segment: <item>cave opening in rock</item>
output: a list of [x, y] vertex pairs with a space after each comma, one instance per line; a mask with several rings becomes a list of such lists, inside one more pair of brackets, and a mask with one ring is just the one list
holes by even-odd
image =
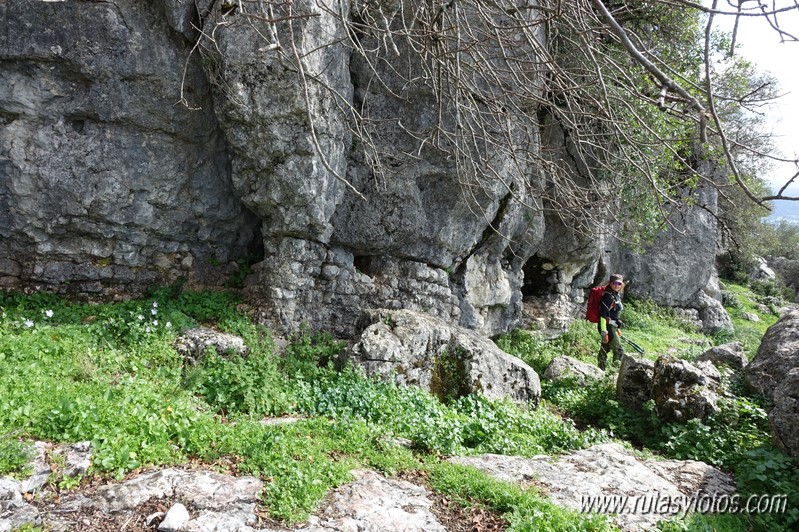
[[521, 289], [523, 298], [540, 297], [556, 293], [557, 289], [557, 270], [555, 264], [544, 257], [533, 255], [525, 264], [522, 269], [524, 277]]

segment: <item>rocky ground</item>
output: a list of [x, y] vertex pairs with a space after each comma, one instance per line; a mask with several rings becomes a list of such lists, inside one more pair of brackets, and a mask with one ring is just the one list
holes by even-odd
[[[52, 448], [40, 443], [32, 477], [21, 481], [9, 478], [0, 479], [0, 531], [8, 532], [27, 523], [43, 526], [50, 531], [148, 531], [155, 530], [269, 532], [296, 530], [307, 532], [358, 531], [464, 531], [489, 532], [507, 528], [502, 517], [478, 506], [467, 508], [429, 489], [423, 472], [407, 472], [396, 478], [387, 478], [373, 471], [355, 470], [352, 481], [332, 491], [316, 512], [306, 522], [292, 528], [271, 519], [258, 501], [263, 481], [253, 477], [239, 477], [194, 466], [140, 471], [119, 482], [95, 480], [72, 490], [60, 490], [54, 476], [58, 473], [45, 455], [61, 454], [67, 458], [62, 472], [80, 473], [86, 469], [91, 451], [85, 444]], [[587, 497], [604, 496], [628, 497], [633, 501], [656, 497], [687, 500], [701, 493], [734, 494], [734, 483], [728, 476], [702, 462], [641, 460], [619, 444], [602, 444], [554, 459], [546, 456], [528, 458], [494, 455], [453, 458], [453, 462], [473, 466], [501, 480], [535, 486], [547, 492], [555, 503], [581, 511]], [[642, 504], [635, 512], [628, 508], [612, 518], [623, 531], [652, 529], [660, 518], [674, 516], [677, 512], [644, 511]]]

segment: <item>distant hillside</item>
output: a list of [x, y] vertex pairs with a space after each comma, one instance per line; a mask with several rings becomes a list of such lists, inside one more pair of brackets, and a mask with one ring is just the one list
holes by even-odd
[[[799, 201], [773, 201], [774, 211], [767, 219], [776, 222], [784, 219], [792, 223], [799, 224]], [[787, 193], [795, 196], [799, 196], [799, 185], [793, 185], [786, 190]]]

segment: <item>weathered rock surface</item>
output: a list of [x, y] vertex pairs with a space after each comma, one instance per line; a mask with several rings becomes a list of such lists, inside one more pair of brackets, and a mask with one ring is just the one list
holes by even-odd
[[768, 262], [762, 257], [757, 257], [757, 263], [750, 272], [749, 276], [751, 280], [773, 280], [776, 276], [775, 271], [769, 267]]
[[[567, 132], [550, 117], [535, 124], [510, 112], [507, 126], [536, 164], [488, 147], [483, 159], [451, 156], [455, 152], [420, 140], [417, 133], [452, 126], [454, 115], [425, 82], [410, 83], [397, 73], [395, 57], [412, 58], [401, 39], [391, 51], [380, 45], [368, 62], [346, 46], [348, 36], [337, 17], [348, 17], [348, 3], [303, 0], [277, 5], [272, 16], [243, 16], [241, 9], [258, 9], [252, 2], [229, 10], [225, 2], [112, 0], [105, 2], [0, 2], [0, 53], [4, 79], [0, 97], [0, 288], [41, 288], [84, 295], [123, 297], [153, 284], [185, 281], [188, 287], [217, 286], [243, 274], [238, 261], [260, 261], [247, 282], [248, 293], [258, 304], [264, 322], [292, 332], [302, 323], [349, 337], [356, 330], [355, 318], [364, 307], [422, 311], [492, 336], [507, 331], [521, 320], [523, 297], [539, 298], [547, 328], [563, 330], [572, 316], [563, 304], [583, 304], [583, 290], [628, 258], [607, 261], [604, 241], [573, 229], [541, 195], [551, 185], [544, 169], [549, 163], [576, 177], [589, 171], [573, 154]], [[662, 258], [677, 253], [679, 266], [666, 268], [664, 260], [637, 257], [631, 275], [652, 263], [651, 277], [670, 291], [662, 302], [682, 301], [705, 285], [712, 259], [713, 224], [698, 208], [683, 223], [692, 230], [651, 251]], [[371, 146], [357, 140], [347, 126], [347, 104], [366, 112], [358, 126], [368, 130]], [[427, 79], [410, 60], [402, 69], [412, 79]], [[381, 37], [365, 31], [360, 45], [380, 44]], [[536, 48], [514, 51], [540, 64]], [[377, 7], [367, 2], [357, 5], [361, 17]], [[339, 178], [346, 179], [367, 198], [363, 199]], [[547, 46], [543, 24], [536, 37]], [[294, 51], [303, 58], [299, 69]]]
[[703, 462], [639, 460], [617, 443], [599, 445], [554, 459], [547, 456], [529, 458], [495, 455], [451, 458], [452, 462], [476, 467], [502, 480], [543, 486], [553, 501], [560, 505], [584, 512], [594, 503], [590, 511], [599, 512], [600, 504], [611, 502], [608, 513], [614, 513], [613, 519], [622, 530], [648, 530], [654, 528], [658, 520], [670, 518], [684, 511], [689, 506], [692, 497], [735, 494], [735, 482], [728, 476]]
[[710, 362], [697, 362], [696, 365], [665, 355], [658, 358], [655, 363], [652, 381], [652, 396], [658, 416], [665, 421], [686, 421], [693, 418], [705, 419], [710, 415], [718, 411], [717, 403], [718, 397], [717, 393], [720, 383], [720, 374]]
[[746, 382], [757, 392], [768, 398], [772, 398], [775, 390], [792, 369], [799, 368], [799, 311], [793, 311], [782, 316], [779, 321], [768, 329], [762, 339], [757, 354], [747, 366], [745, 373]]
[[799, 371], [799, 311], [792, 311], [782, 316], [779, 321], [768, 329], [762, 340], [756, 356], [745, 369], [745, 377], [747, 382], [755, 391], [772, 400], [774, 406], [769, 413], [769, 418], [776, 443], [795, 456], [799, 456], [799, 403], [798, 397]]
[[200, 360], [207, 349], [213, 349], [219, 356], [224, 356], [231, 352], [244, 356], [248, 354], [248, 348], [241, 337], [221, 332], [211, 329], [203, 327], [189, 329], [176, 338], [174, 346], [176, 351], [187, 360], [190, 364], [194, 364]]
[[327, 532], [347, 530], [370, 532], [393, 530], [413, 532], [444, 532], [448, 529], [442, 525], [431, 511], [432, 501], [426, 488], [398, 479], [387, 479], [374, 471], [353, 471], [354, 481], [335, 490], [320, 510], [308, 520], [308, 526], [299, 530], [303, 532]]
[[[151, 284], [185, 278], [189, 285], [221, 285], [232, 272], [237, 259], [257, 251], [260, 246], [259, 222], [233, 193], [228, 150], [213, 113], [209, 85], [194, 60], [187, 62], [190, 47], [174, 35], [157, 4], [128, 0], [109, 2], [3, 2], [0, 6], [0, 56], [3, 81], [0, 94], [0, 287], [32, 286], [57, 291], [98, 294], [135, 291]], [[194, 111], [177, 104], [182, 81], [199, 109]]]
[[644, 359], [638, 360], [628, 355], [624, 355], [621, 360], [619, 372], [617, 377], [616, 392], [618, 398], [627, 408], [641, 409], [645, 403], [651, 399], [652, 394], [654, 370], [654, 363], [650, 360]]
[[471, 393], [480, 393], [491, 398], [508, 397], [518, 401], [537, 403], [540, 393], [540, 381], [535, 371], [520, 360], [502, 351], [491, 341], [467, 329], [451, 325], [444, 321], [430, 316], [410, 311], [373, 311], [364, 316], [363, 331], [347, 354], [351, 360], [365, 369], [368, 374], [393, 378], [397, 384], [419, 386], [443, 398], [449, 396], [458, 397]]
[[769, 418], [775, 442], [793, 456], [799, 457], [799, 368], [793, 368], [775, 389], [773, 397], [774, 406], [769, 413]]
[[584, 385], [587, 379], [600, 379], [604, 375], [603, 371], [594, 365], [586, 363], [572, 357], [566, 356], [559, 356], [552, 360], [543, 373], [542, 378], [549, 381], [557, 381], [567, 379], [573, 379], [580, 385]]
[[[6, 478], [0, 479], [0, 531], [6, 532], [27, 524], [43, 526], [52, 531], [89, 530], [100, 522], [117, 524], [123, 528], [132, 523], [142, 529], [195, 532], [288, 532], [289, 529], [265, 527], [260, 517], [259, 500], [262, 481], [251, 477], [238, 477], [206, 471], [193, 471], [170, 468], [142, 473], [124, 482], [109, 484], [81, 493], [66, 494], [48, 503], [38, 502], [34, 505], [25, 501], [19, 482]], [[447, 531], [432, 512], [433, 501], [426, 488], [398, 479], [388, 479], [372, 471], [353, 471], [353, 481], [334, 490], [302, 530], [306, 532], [329, 532], [345, 530], [380, 531], [386, 530], [423, 531]], [[150, 513], [151, 504], [166, 505], [168, 511]]]
[[[715, 266], [716, 245], [718, 232], [717, 224], [713, 214], [717, 208], [717, 191], [708, 187], [701, 187], [696, 194], [697, 207], [672, 213], [668, 229], [659, 234], [653, 243], [641, 254], [618, 244], [612, 245], [609, 262], [612, 269], [616, 269], [634, 282], [629, 286], [630, 294], [640, 297], [648, 297], [662, 305], [698, 309], [706, 332], [732, 327], [732, 323], [721, 305]], [[720, 171], [707, 162], [700, 171], [714, 180]]]
[[717, 346], [711, 348], [699, 355], [696, 360], [697, 362], [708, 361], [716, 365], [725, 365], [735, 370], [741, 370], [747, 365], [748, 361], [744, 352], [743, 345], [739, 342], [733, 342]]

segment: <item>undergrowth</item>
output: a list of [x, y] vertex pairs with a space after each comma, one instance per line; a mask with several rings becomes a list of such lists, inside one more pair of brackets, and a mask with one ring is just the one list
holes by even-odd
[[[568, 382], [542, 384], [543, 405], [534, 410], [480, 396], [467, 396], [442, 402], [422, 390], [368, 378], [357, 367], [334, 368], [343, 344], [328, 335], [302, 333], [290, 339], [282, 356], [276, 355], [270, 332], [242, 314], [235, 293], [196, 293], [165, 289], [151, 291], [147, 299], [110, 304], [81, 304], [45, 294], [0, 293], [0, 474], [25, 476], [33, 439], [61, 442], [92, 441], [94, 457], [89, 476], [122, 477], [141, 468], [197, 461], [265, 479], [263, 502], [270, 514], [290, 525], [305, 520], [331, 488], [349, 480], [349, 470], [365, 466], [392, 475], [408, 470], [423, 470], [433, 488], [464, 504], [481, 504], [503, 515], [514, 530], [590, 530], [610, 528], [605, 519], [564, 510], [535, 490], [493, 480], [474, 470], [443, 461], [450, 455], [493, 453], [527, 456], [562, 453], [621, 437], [643, 452], [673, 458], [702, 460], [734, 473], [741, 493], [788, 494], [790, 508], [785, 514], [717, 516], [691, 515], [662, 526], [669, 530], [756, 530], [795, 526], [799, 521], [799, 477], [794, 462], [772, 446], [764, 406], [757, 397], [749, 397], [736, 379], [726, 380], [719, 413], [706, 420], [677, 424], [660, 423], [650, 403], [641, 412], [625, 408], [615, 397], [614, 372], [580, 387]], [[731, 335], [706, 338], [674, 312], [645, 301], [626, 302], [624, 331], [653, 358], [666, 353], [692, 360], [711, 344], [740, 338]], [[595, 364], [598, 341], [595, 326], [578, 320], [565, 335], [550, 341], [523, 330], [498, 340], [499, 346], [529, 363], [540, 375], [553, 358], [565, 354]], [[179, 357], [172, 345], [180, 331], [200, 324], [241, 336], [249, 348], [247, 356], [209, 351], [192, 367]], [[737, 327], [740, 317], [735, 308], [760, 314], [762, 321], [741, 338], [750, 356], [757, 348], [756, 335], [776, 319], [763, 304], [751, 303], [752, 293], [731, 288], [739, 307], [730, 307]], [[297, 423], [264, 426], [262, 417], [299, 416]]]
[[[420, 389], [400, 387], [367, 377], [352, 366], [339, 371], [331, 364], [344, 345], [328, 335], [300, 334], [290, 340], [283, 356], [276, 355], [270, 331], [253, 323], [238, 310], [239, 300], [232, 292], [194, 293], [165, 289], [152, 291], [147, 299], [110, 304], [81, 304], [45, 294], [0, 293], [0, 436], [0, 474], [26, 475], [32, 439], [64, 443], [91, 440], [94, 459], [88, 475], [118, 478], [147, 467], [183, 464], [190, 460], [264, 478], [263, 503], [272, 516], [290, 525], [305, 520], [331, 488], [349, 480], [352, 468], [369, 467], [391, 475], [407, 470], [434, 470], [448, 455], [489, 452], [529, 455], [564, 452], [607, 439], [601, 430], [584, 431], [545, 408], [529, 410], [512, 403], [468, 396], [445, 404]], [[554, 507], [538, 492], [494, 481], [492, 489], [513, 492], [513, 497], [499, 500], [474, 492], [464, 504], [485, 504], [525, 530], [525, 523], [541, 521], [541, 509], [554, 510], [546, 525], [553, 530], [582, 529], [586, 517]], [[180, 331], [200, 324], [243, 337], [248, 348], [247, 356], [207, 350], [194, 366], [181, 359], [172, 345]], [[297, 423], [263, 425], [262, 417], [300, 416]]]

